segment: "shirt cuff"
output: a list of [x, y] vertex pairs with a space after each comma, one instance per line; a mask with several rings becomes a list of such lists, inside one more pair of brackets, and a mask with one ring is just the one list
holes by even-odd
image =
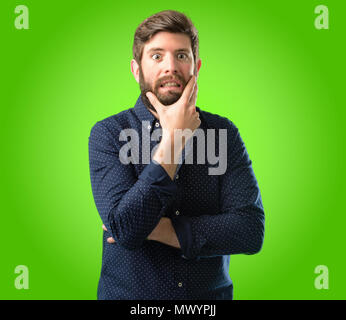
[[138, 179], [148, 182], [153, 188], [157, 190], [161, 193], [164, 193], [168, 195], [174, 195], [177, 191], [177, 186], [176, 182], [172, 180], [165, 170], [159, 163], [154, 160], [152, 160], [144, 169], [140, 175]]
[[175, 229], [176, 234], [179, 241], [182, 253], [181, 257], [185, 259], [192, 259], [192, 251], [191, 253], [193, 241], [191, 226], [191, 222], [190, 222], [188, 217], [184, 216], [175, 217], [177, 216], [175, 216], [171, 218], [173, 228]]

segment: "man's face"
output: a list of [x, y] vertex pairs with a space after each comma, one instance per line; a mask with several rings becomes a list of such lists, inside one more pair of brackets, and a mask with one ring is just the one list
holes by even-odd
[[200, 64], [196, 67], [191, 46], [190, 38], [186, 34], [179, 33], [159, 32], [149, 41], [144, 45], [141, 63], [139, 67], [139, 82], [142, 95], [145, 104], [150, 108], [152, 107], [149, 101], [146, 97], [145, 92], [152, 91], [163, 105], [170, 105], [176, 102], [180, 97], [187, 83], [193, 74], [197, 75]]

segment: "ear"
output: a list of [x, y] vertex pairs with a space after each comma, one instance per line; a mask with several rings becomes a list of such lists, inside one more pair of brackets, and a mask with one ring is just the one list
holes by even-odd
[[197, 76], [198, 78], [198, 74], [201, 66], [201, 59], [198, 59], [196, 66], [197, 68]]
[[131, 71], [133, 74], [137, 82], [138, 84], [139, 82], [139, 66], [136, 60], [134, 59], [132, 59], [131, 62]]

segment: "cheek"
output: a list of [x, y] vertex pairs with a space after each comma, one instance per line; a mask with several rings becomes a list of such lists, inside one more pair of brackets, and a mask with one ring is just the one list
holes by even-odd
[[189, 81], [194, 72], [194, 67], [190, 65], [185, 67], [183, 72], [185, 81], [186, 81], [186, 83]]
[[148, 70], [144, 71], [143, 70], [143, 75], [145, 82], [151, 85], [152, 87], [154, 84], [155, 75], [151, 72]]
[[182, 68], [183, 71], [184, 69], [184, 74], [187, 75], [191, 76], [192, 75], [193, 75], [194, 68], [194, 64], [190, 62], [188, 63], [186, 63], [181, 66]]

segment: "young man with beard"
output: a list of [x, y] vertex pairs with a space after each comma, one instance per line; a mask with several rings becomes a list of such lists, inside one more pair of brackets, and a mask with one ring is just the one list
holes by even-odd
[[[197, 31], [189, 18], [179, 12], [169, 10], [155, 14], [141, 23], [135, 32], [131, 70], [140, 87], [141, 93], [134, 107], [100, 121], [92, 128], [89, 140], [90, 173], [94, 200], [104, 225], [102, 270], [98, 288], [98, 299], [165, 299], [169, 300], [192, 299], [233, 299], [233, 284], [229, 274], [230, 254], [255, 254], [261, 250], [264, 236], [264, 213], [259, 189], [246, 148], [235, 125], [228, 119], [202, 110], [196, 106], [197, 92], [197, 79], [201, 64], [199, 56]], [[187, 164], [187, 143], [196, 139], [191, 136], [198, 131], [208, 135], [211, 129], [215, 131], [213, 147], [219, 155], [225, 150], [225, 170], [220, 174], [210, 174], [210, 162]], [[153, 155], [147, 163], [137, 162], [124, 163], [121, 155], [122, 149], [128, 142], [123, 139], [124, 131], [130, 129], [138, 132], [138, 138], [131, 142], [139, 145], [139, 154], [130, 156], [134, 159], [142, 159], [145, 151], [153, 151]], [[161, 132], [161, 140], [150, 139], [149, 145], [145, 145], [144, 135], [153, 133], [155, 129]], [[188, 132], [180, 144], [175, 134], [179, 129]], [[210, 140], [204, 139], [207, 145], [200, 154], [206, 155]], [[192, 156], [198, 152], [193, 144]], [[227, 133], [222, 139], [221, 130]]]

